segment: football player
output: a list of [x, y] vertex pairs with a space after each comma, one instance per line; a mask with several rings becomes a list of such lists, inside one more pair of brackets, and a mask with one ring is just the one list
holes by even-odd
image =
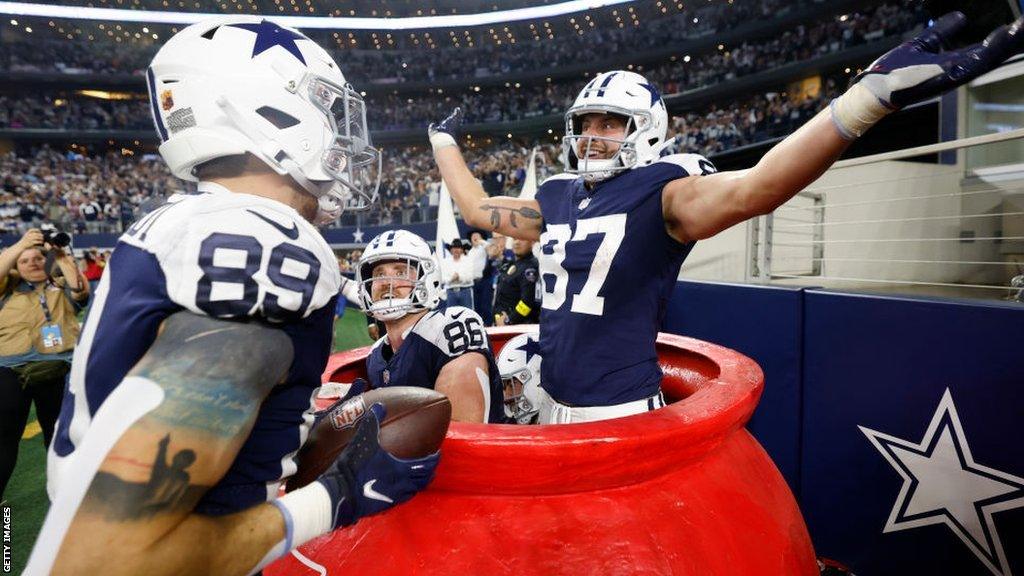
[[943, 50], [945, 44], [966, 22], [959, 11], [938, 19], [930, 29], [879, 58], [829, 107], [772, 149], [750, 170], [718, 173], [707, 159], [690, 153], [660, 157], [666, 139], [667, 109], [657, 89], [640, 75], [620, 70], [598, 74], [583, 88], [567, 113], [563, 151], [566, 173], [549, 178], [539, 188], [535, 200], [488, 196], [466, 166], [455, 141], [461, 110], [427, 129], [438, 167], [467, 224], [540, 243], [540, 272], [544, 285], [540, 328], [543, 397], [540, 423], [588, 421], [623, 416], [663, 406], [655, 338], [682, 262], [697, 242], [754, 216], [769, 213], [822, 175], [855, 139], [892, 111], [938, 96], [992, 69], [1022, 49], [1021, 20], [995, 30], [984, 42], [959, 50]]
[[535, 424], [538, 420], [539, 405], [541, 357], [539, 353], [538, 333], [528, 332], [517, 336], [509, 340], [498, 355], [497, 362], [502, 381], [506, 416], [511, 420], [519, 424]]
[[367, 359], [368, 382], [375, 388], [396, 385], [428, 387], [445, 394], [452, 404], [452, 419], [458, 421], [504, 423], [501, 382], [481, 319], [474, 310], [459, 306], [449, 306], [442, 310], [435, 310], [440, 300], [440, 275], [430, 247], [422, 238], [408, 231], [387, 231], [370, 241], [361, 257], [357, 273], [364, 312], [385, 324], [387, 333], [375, 343]]
[[105, 271], [77, 347], [55, 439], [48, 454], [48, 479], [52, 504], [25, 573], [208, 574], [250, 574], [308, 540], [406, 500], [430, 481], [438, 455], [414, 461], [397, 460], [379, 447], [377, 433], [384, 415], [379, 405], [370, 408], [346, 452], [314, 483], [275, 500], [282, 481], [296, 471], [294, 459], [314, 418], [312, 400], [331, 349], [333, 309], [341, 281], [333, 253], [312, 223], [336, 219], [343, 206], [366, 203], [377, 193], [379, 154], [368, 142], [363, 103], [326, 51], [298, 32], [256, 17], [223, 17], [192, 25], [175, 35], [158, 51], [146, 75], [162, 156], [176, 177], [198, 182], [197, 192], [177, 195], [139, 221], [121, 237]]

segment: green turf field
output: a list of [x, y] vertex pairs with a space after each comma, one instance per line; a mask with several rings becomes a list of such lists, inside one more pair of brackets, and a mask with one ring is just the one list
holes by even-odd
[[[35, 422], [34, 408], [29, 418], [26, 435], [20, 444], [17, 465], [3, 498], [11, 508], [12, 520], [12, 574], [18, 574], [22, 572], [49, 505], [45, 490], [45, 454], [42, 437]], [[334, 350], [339, 351], [367, 345], [372, 343], [367, 334], [365, 316], [357, 310], [349, 309], [343, 318], [335, 323]]]

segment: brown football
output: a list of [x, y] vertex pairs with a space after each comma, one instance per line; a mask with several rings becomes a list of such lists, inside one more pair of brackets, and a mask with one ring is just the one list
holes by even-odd
[[384, 405], [387, 414], [381, 425], [379, 439], [382, 447], [396, 457], [406, 459], [424, 457], [437, 451], [445, 437], [451, 417], [451, 405], [446, 396], [434, 390], [417, 387], [396, 386], [372, 390], [327, 409], [325, 414], [317, 413], [320, 420], [312, 429], [308, 439], [298, 453], [298, 468], [296, 474], [288, 480], [287, 491], [304, 486], [319, 477], [338, 457], [353, 437], [357, 424], [370, 406], [378, 402]]

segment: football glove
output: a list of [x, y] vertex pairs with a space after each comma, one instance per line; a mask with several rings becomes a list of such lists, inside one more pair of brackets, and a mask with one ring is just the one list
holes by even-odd
[[900, 45], [879, 58], [855, 78], [853, 87], [831, 103], [832, 117], [840, 133], [847, 139], [859, 137], [869, 128], [890, 112], [935, 97], [966, 83], [995, 68], [1010, 57], [1024, 51], [1024, 35], [1021, 30], [1024, 18], [994, 30], [983, 42], [957, 50], [942, 50], [948, 43], [966, 24], [966, 18], [962, 12], [952, 12], [936, 20], [932, 26], [915, 38]]
[[382, 404], [375, 402], [361, 419], [353, 439], [334, 463], [317, 480], [327, 491], [331, 498], [332, 510], [331, 529], [353, 524], [360, 518], [381, 512], [391, 507], [406, 501], [429, 484], [432, 479], [440, 456], [438, 452], [423, 458], [406, 460], [396, 458], [381, 447], [378, 438], [380, 423], [384, 420], [386, 412]]
[[456, 107], [447, 117], [436, 123], [431, 123], [428, 127], [428, 135], [431, 144], [434, 151], [447, 146], [455, 146], [456, 142], [455, 138], [463, 120], [463, 115], [461, 107]]

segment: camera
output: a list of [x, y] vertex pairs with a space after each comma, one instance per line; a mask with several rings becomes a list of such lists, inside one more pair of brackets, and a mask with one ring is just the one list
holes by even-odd
[[71, 237], [68, 233], [60, 231], [52, 224], [44, 224], [40, 226], [40, 230], [43, 234], [44, 242], [49, 244], [54, 247], [65, 248], [71, 244]]

